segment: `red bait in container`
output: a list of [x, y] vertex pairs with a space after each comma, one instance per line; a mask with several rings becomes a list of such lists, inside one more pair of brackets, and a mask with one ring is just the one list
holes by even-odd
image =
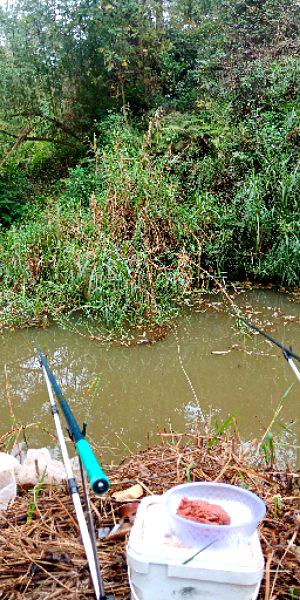
[[227, 512], [220, 506], [204, 500], [194, 500], [183, 497], [176, 512], [177, 515], [184, 518], [200, 523], [220, 525], [230, 525], [231, 520]]

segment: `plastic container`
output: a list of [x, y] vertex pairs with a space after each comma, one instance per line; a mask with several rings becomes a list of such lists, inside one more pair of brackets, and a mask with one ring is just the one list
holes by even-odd
[[[257, 600], [264, 567], [264, 562], [257, 532], [248, 540], [236, 539], [225, 547], [221, 544], [215, 543], [196, 554], [195, 549], [191, 550], [180, 543], [170, 530], [164, 503], [161, 496], [154, 496], [143, 499], [138, 510], [135, 522], [130, 534], [127, 550], [127, 561], [132, 600]], [[196, 550], [201, 551], [201, 546]]]
[[[265, 504], [258, 496], [244, 489], [228, 484], [200, 482], [179, 485], [172, 488], [164, 495], [165, 508], [169, 516], [171, 526], [177, 536], [186, 546], [197, 547], [201, 543], [208, 543], [223, 540], [224, 544], [237, 537], [248, 538], [253, 535], [266, 512]], [[175, 514], [182, 498], [186, 498], [204, 500], [219, 505], [227, 512], [231, 519], [231, 525], [215, 525], [198, 523]]]

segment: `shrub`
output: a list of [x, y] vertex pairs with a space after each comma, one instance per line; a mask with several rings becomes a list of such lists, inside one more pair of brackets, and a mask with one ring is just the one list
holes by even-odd
[[19, 219], [24, 215], [27, 203], [29, 203], [32, 192], [32, 187], [27, 177], [15, 163], [8, 163], [0, 172], [0, 226], [9, 227], [15, 220]]

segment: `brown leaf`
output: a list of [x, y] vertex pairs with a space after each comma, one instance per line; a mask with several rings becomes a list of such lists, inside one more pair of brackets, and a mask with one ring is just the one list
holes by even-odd
[[137, 466], [139, 470], [139, 474], [140, 478], [146, 478], [152, 475], [151, 471], [141, 462], [139, 462], [138, 461]]
[[132, 501], [134, 502], [128, 502], [118, 507], [118, 512], [119, 514], [123, 519], [133, 517], [136, 513], [139, 506], [139, 502], [138, 502]]
[[125, 490], [122, 490], [118, 492], [116, 492], [111, 496], [118, 502], [124, 502], [132, 500], [135, 500], [143, 496], [143, 489], [141, 485], [137, 484]]
[[106, 540], [113, 540], [122, 539], [130, 532], [131, 528], [131, 524], [121, 521], [120, 523], [116, 525], [106, 538]]

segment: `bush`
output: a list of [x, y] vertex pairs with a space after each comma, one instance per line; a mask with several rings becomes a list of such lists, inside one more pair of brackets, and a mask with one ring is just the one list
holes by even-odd
[[22, 170], [14, 163], [8, 163], [0, 172], [0, 226], [8, 227], [15, 221], [21, 218], [24, 214], [32, 192], [32, 187], [28, 179]]
[[300, 223], [297, 191], [300, 183], [297, 133], [298, 115], [286, 107], [282, 112], [267, 111], [256, 119], [252, 116], [241, 124], [230, 121], [230, 105], [222, 110], [215, 104], [209, 107], [205, 104], [198, 115], [182, 115], [178, 112], [163, 116], [156, 113], [145, 133], [123, 119], [110, 117], [102, 124], [101, 145], [94, 144], [94, 157], [87, 158], [70, 172], [63, 191], [48, 200], [43, 211], [37, 208], [27, 223], [10, 229], [0, 240], [0, 281], [6, 306], [2, 314], [4, 320], [35, 322], [63, 313], [69, 315], [79, 311], [85, 317], [95, 317], [105, 329], [123, 331], [130, 326], [149, 322], [160, 323], [176, 312], [182, 304], [203, 286], [203, 266], [206, 270], [227, 272], [229, 279], [248, 276], [260, 281], [272, 281], [289, 286], [299, 285], [299, 243]]
[[[127, 144], [127, 132], [122, 127], [101, 151], [94, 165], [90, 162], [73, 170], [61, 196], [42, 213], [36, 214], [35, 219], [19, 228], [12, 227], [7, 235], [2, 236], [0, 249], [1, 263], [0, 279], [8, 305], [4, 318], [10, 319], [16, 307], [30, 323], [45, 316], [55, 317], [62, 311], [69, 314], [76, 310], [87, 316], [96, 316], [104, 328], [121, 330], [130, 325], [135, 325], [144, 321], [161, 322], [176, 310], [177, 300], [191, 291], [191, 270], [180, 235], [182, 221], [188, 221], [189, 214], [176, 209], [177, 179], [165, 171], [161, 161], [152, 166], [140, 135], [131, 131], [134, 143]], [[174, 222], [169, 218], [174, 214]]]
[[232, 100], [234, 109], [238, 115], [244, 115], [253, 113], [253, 111], [274, 111], [279, 112], [281, 108], [287, 103], [293, 102], [295, 106], [299, 100], [300, 92], [299, 84], [300, 78], [300, 63], [297, 57], [292, 56], [290, 57], [284, 57], [275, 61], [264, 63], [259, 59], [250, 63], [245, 73], [241, 73], [231, 92]]

